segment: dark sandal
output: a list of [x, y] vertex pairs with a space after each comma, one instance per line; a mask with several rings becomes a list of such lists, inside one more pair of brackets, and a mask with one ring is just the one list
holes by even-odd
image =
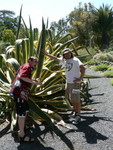
[[27, 126], [26, 124], [25, 130], [29, 130], [33, 128], [33, 126]]
[[[35, 140], [35, 139], [30, 137], [26, 135], [25, 135], [22, 137], [19, 136], [19, 141], [22, 142], [34, 142]], [[26, 137], [28, 137], [28, 141], [25, 140]]]

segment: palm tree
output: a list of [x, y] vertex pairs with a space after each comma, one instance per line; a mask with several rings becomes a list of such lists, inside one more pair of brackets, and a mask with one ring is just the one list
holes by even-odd
[[93, 11], [93, 12], [95, 16], [95, 18], [93, 24], [92, 23], [93, 28], [94, 38], [96, 43], [99, 47], [102, 51], [103, 50], [109, 47], [110, 42], [113, 36], [113, 8], [111, 6], [105, 5], [103, 4], [99, 9], [95, 9], [95, 11]]

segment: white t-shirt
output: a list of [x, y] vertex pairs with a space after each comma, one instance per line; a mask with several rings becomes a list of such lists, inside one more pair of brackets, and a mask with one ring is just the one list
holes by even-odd
[[84, 65], [83, 64], [78, 58], [74, 57], [70, 59], [66, 59], [60, 58], [60, 64], [64, 67], [66, 76], [66, 82], [69, 83], [75, 83], [72, 81], [76, 79], [74, 78], [79, 78], [80, 76], [80, 65]]

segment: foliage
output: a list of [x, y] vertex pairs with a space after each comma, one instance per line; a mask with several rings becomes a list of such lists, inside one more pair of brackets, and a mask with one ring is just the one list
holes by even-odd
[[[67, 29], [68, 31], [69, 27], [67, 24], [67, 19], [63, 18], [59, 20], [57, 24], [55, 21], [51, 23], [50, 29], [52, 29], [56, 35], [58, 35], [58, 39], [59, 38], [61, 38], [59, 36], [65, 36], [63, 35], [67, 34]], [[61, 34], [58, 34], [59, 32], [60, 30], [61, 32]]]
[[16, 38], [13, 32], [11, 31], [13, 30], [5, 29], [4, 30], [2, 33], [2, 40], [5, 42], [9, 42], [12, 46], [15, 42]]
[[[49, 39], [53, 38], [52, 41], [53, 43], [55, 37], [56, 41], [59, 41], [57, 40], [67, 34], [73, 37], [78, 37], [78, 39], [73, 42], [75, 46], [82, 46], [92, 48], [98, 48], [102, 51], [107, 49], [107, 52], [110, 47], [112, 48], [113, 42], [113, 31], [112, 27], [113, 21], [113, 16], [112, 18], [113, 11], [112, 7], [108, 5], [104, 5], [104, 4], [98, 9], [95, 7], [90, 3], [86, 3], [82, 4], [82, 3], [83, 2], [79, 3], [78, 7], [75, 7], [73, 11], [70, 12], [67, 16], [62, 18], [56, 22], [52, 22], [51, 25], [50, 29], [48, 33], [52, 31], [52, 36], [49, 37]], [[10, 29], [16, 35], [16, 39], [21, 38], [28, 38], [28, 31], [29, 29], [27, 28], [23, 19], [23, 25], [20, 26], [21, 21], [18, 17], [14, 17], [15, 13], [11, 11], [7, 10], [1, 10], [0, 13], [0, 41], [2, 38], [2, 31], [5, 29]], [[62, 42], [65, 42], [71, 38], [68, 35], [67, 38], [62, 39]], [[17, 30], [17, 26], [19, 26], [20, 27], [19, 32]], [[23, 11], [20, 11], [20, 16], [22, 15], [21, 12]], [[17, 36], [16, 33], [20, 33]], [[57, 42], [59, 43], [57, 44], [63, 44], [61, 43]], [[26, 28], [27, 30], [24, 29]]]
[[94, 20], [94, 15], [93, 17], [92, 12], [94, 8], [94, 6], [90, 3], [86, 4], [86, 2], [83, 7], [81, 4], [82, 3], [79, 3], [79, 7], [78, 8], [74, 8], [74, 12], [73, 10], [69, 15], [68, 19], [71, 26], [70, 30], [69, 30], [71, 34], [75, 35], [74, 36], [76, 35], [80, 37], [77, 42], [76, 44], [80, 45], [91, 46], [89, 47], [93, 46], [92, 43], [93, 34], [91, 30], [92, 30], [92, 25], [91, 25], [93, 18]]
[[[20, 66], [27, 62], [28, 58], [31, 56], [35, 56], [39, 58], [39, 61], [38, 66], [32, 75], [33, 78], [37, 78], [40, 77], [42, 82], [43, 82], [43, 85], [41, 86], [32, 85], [30, 91], [30, 95], [29, 99], [30, 105], [30, 111], [31, 109], [30, 116], [35, 120], [39, 120], [47, 121], [48, 124], [52, 125], [52, 120], [50, 115], [46, 112], [44, 112], [42, 108], [45, 108], [45, 106], [50, 109], [55, 111], [64, 110], [62, 111], [72, 110], [72, 108], [70, 104], [67, 100], [64, 99], [64, 89], [65, 79], [64, 70], [59, 66], [57, 62], [50, 60], [50, 58], [43, 55], [42, 52], [43, 49], [47, 50], [49, 53], [55, 56], [60, 56], [62, 52], [63, 48], [70, 47], [75, 54], [79, 57], [77, 53], [77, 51], [84, 47], [78, 47], [76, 48], [73, 42], [77, 40], [79, 38], [77, 37], [73, 37], [71, 34], [67, 33], [66, 35], [62, 36], [55, 35], [53, 31], [49, 29], [48, 29], [44, 22], [43, 17], [42, 20], [42, 29], [40, 33], [39, 33], [37, 29], [33, 30], [32, 27], [31, 21], [30, 17], [29, 20], [30, 28], [28, 29], [23, 19], [22, 18], [22, 9], [21, 7], [16, 38], [15, 45], [11, 45], [6, 48], [6, 54], [1, 54], [0, 57], [0, 100], [1, 104], [5, 104], [4, 110], [7, 110], [12, 117], [12, 123], [14, 123], [16, 118], [14, 108], [12, 108], [12, 102], [14, 102], [12, 97], [11, 97], [9, 93], [10, 91], [10, 87], [15, 76], [16, 72]], [[25, 36], [19, 40], [21, 28], [21, 21], [23, 21], [23, 24], [22, 29], [24, 29]], [[82, 90], [81, 92], [81, 96], [85, 101], [88, 97], [88, 94], [82, 93]], [[92, 57], [88, 51], [86, 47], [87, 54]], [[0, 110], [1, 114], [3, 114], [3, 110]], [[5, 120], [7, 116], [5, 116], [4, 118]], [[8, 107], [9, 109], [7, 109], [7, 105]], [[14, 103], [13, 106], [15, 106]]]
[[5, 53], [5, 48], [10, 44], [2, 41], [0, 41], [0, 54]]
[[102, 63], [98, 65], [93, 69], [96, 71], [103, 71], [107, 70], [110, 66], [106, 64], [102, 64]]
[[96, 59], [91, 59], [85, 63], [87, 64], [85, 65], [97, 65], [101, 63], [101, 61]]
[[104, 53], [100, 52], [102, 53], [98, 53], [92, 57], [94, 58], [92, 59], [96, 59], [102, 61], [108, 61], [113, 62], [113, 55], [109, 53]]
[[105, 71], [103, 75], [106, 77], [113, 77], [113, 71], [106, 71], [106, 73]]
[[99, 48], [102, 51], [109, 48], [110, 47], [112, 47], [113, 43], [113, 27], [112, 29], [113, 19], [112, 15], [113, 13], [113, 9], [111, 6], [105, 5], [104, 4], [98, 9], [95, 7], [90, 3], [84, 3], [82, 6], [82, 1], [77, 8], [76, 6], [74, 9], [74, 10], [69, 13], [69, 15], [64, 18], [59, 20], [58, 22], [54, 22], [51, 24], [51, 28], [57, 29], [56, 33], [63, 30], [62, 34], [63, 33], [67, 33], [70, 32], [74, 38], [74, 36], [76, 36], [80, 37], [75, 41], [76, 46], [80, 46], [79, 45], [95, 48]]
[[8, 29], [12, 30], [13, 33], [16, 34], [17, 24], [17, 18], [13, 16], [16, 14], [12, 11], [6, 10], [0, 10], [0, 41], [2, 38], [2, 32], [4, 29]]
[[113, 30], [112, 26], [113, 22], [113, 8], [111, 6], [105, 5], [104, 4], [98, 9], [97, 9], [93, 12], [96, 17], [92, 25], [93, 25], [93, 30], [94, 34], [95, 42], [99, 47], [102, 50], [108, 48], [111, 40], [112, 40], [113, 36], [112, 37]]
[[112, 63], [108, 69], [108, 71], [113, 71], [113, 66]]
[[[54, 54], [52, 55], [56, 55], [62, 51], [65, 47], [70, 45], [76, 38], [71, 39], [60, 45], [61, 46], [55, 47], [56, 46], [51, 44], [53, 43], [57, 44], [56, 43], [58, 42], [49, 41], [51, 33], [48, 29], [46, 29], [43, 19], [42, 20], [42, 30], [40, 34], [37, 41], [34, 41], [34, 35], [33, 33], [38, 31], [32, 29], [31, 20], [29, 19], [30, 24], [30, 28], [29, 31], [25, 25], [26, 34], [27, 38], [19, 39], [16, 40], [15, 45], [11, 45], [7, 47], [6, 52], [6, 54], [1, 54], [0, 57], [0, 97], [1, 103], [3, 103], [8, 104], [11, 106], [13, 99], [9, 96], [10, 88], [11, 84], [14, 79], [16, 72], [20, 66], [27, 62], [28, 58], [33, 55], [39, 57], [39, 61], [37, 69], [32, 74], [33, 78], [37, 78], [40, 77], [42, 82], [43, 82], [43, 86], [37, 86], [35, 85], [31, 86], [30, 94], [31, 92], [31, 94], [29, 98], [30, 100], [30, 107], [32, 114], [31, 112], [31, 117], [36, 120], [40, 118], [42, 118], [42, 120], [46, 120], [51, 126], [52, 122], [52, 121], [50, 117], [47, 113], [43, 112], [41, 108], [39, 107], [45, 107], [45, 105], [49, 105], [48, 106], [58, 110], [63, 110], [72, 109], [71, 105], [65, 101], [63, 97], [64, 93], [64, 81], [65, 77], [62, 71], [57, 67], [57, 63], [52, 61], [51, 62], [49, 58], [44, 58], [44, 54], [43, 56], [41, 52], [43, 49], [48, 49]], [[12, 115], [13, 121], [15, 118], [14, 113], [13, 111], [8, 111], [13, 114]], [[20, 30], [21, 23], [19, 23], [19, 27], [18, 27]], [[4, 109], [6, 109], [6, 105], [5, 105]], [[2, 114], [3, 110], [1, 110]], [[56, 41], [55, 39], [52, 40]], [[19, 35], [19, 33], [16, 34]], [[12, 110], [12, 106], [11, 109]]]

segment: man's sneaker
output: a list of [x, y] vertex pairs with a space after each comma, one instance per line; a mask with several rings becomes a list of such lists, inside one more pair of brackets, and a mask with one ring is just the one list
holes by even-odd
[[81, 120], [80, 116], [78, 115], [77, 114], [74, 120], [73, 119], [71, 123], [74, 124], [79, 124]]
[[74, 111], [73, 110], [69, 116], [71, 118], [76, 117], [76, 112]]

